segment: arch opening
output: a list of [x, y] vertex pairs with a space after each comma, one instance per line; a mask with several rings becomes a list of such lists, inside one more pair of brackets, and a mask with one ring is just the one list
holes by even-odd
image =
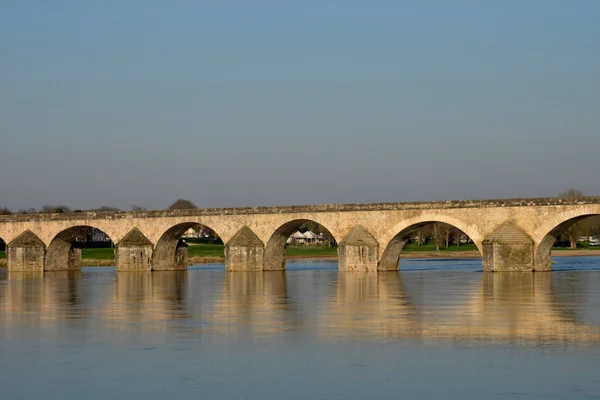
[[280, 226], [270, 237], [265, 248], [264, 259], [264, 270], [285, 270], [286, 260], [289, 257], [326, 257], [337, 258], [337, 240], [327, 228], [315, 221], [304, 219], [296, 219], [288, 222]]
[[552, 262], [551, 253], [552, 249], [585, 249], [591, 247], [597, 247], [600, 251], [600, 214], [587, 214], [568, 219], [559, 224], [547, 233], [545, 235], [538, 246], [535, 252], [535, 259], [534, 270], [539, 271], [550, 271]]
[[222, 261], [224, 258], [224, 245], [222, 240], [218, 234], [211, 228], [205, 225], [194, 222], [176, 224], [163, 233], [156, 245], [153, 256], [153, 270], [178, 270], [187, 269], [190, 262], [194, 264], [210, 261]]
[[111, 238], [103, 231], [92, 226], [83, 225], [69, 228], [58, 233], [53, 239], [48, 247], [46, 255], [45, 270], [53, 271], [66, 270], [78, 270], [82, 265], [82, 260], [86, 258], [86, 263], [93, 265], [114, 265], [115, 261], [115, 253], [114, 244]]
[[0, 239], [0, 266], [5, 266], [7, 263], [6, 242], [1, 238]]
[[408, 226], [402, 230], [392, 238], [385, 248], [379, 262], [379, 270], [398, 270], [401, 256], [412, 257], [417, 256], [428, 257], [448, 257], [455, 254], [455, 252], [460, 252], [469, 257], [480, 257], [482, 253], [479, 247], [463, 230], [449, 223], [438, 221], [425, 221]]

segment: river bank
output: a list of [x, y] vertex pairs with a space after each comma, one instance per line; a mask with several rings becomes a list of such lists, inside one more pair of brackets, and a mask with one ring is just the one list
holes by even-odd
[[[477, 259], [482, 257], [478, 251], [439, 251], [441, 252], [432, 251], [418, 252], [412, 251], [410, 252], [402, 252], [399, 258], [408, 259]], [[600, 250], [579, 250], [552, 250], [552, 256], [555, 257], [600, 256]], [[188, 265], [192, 265], [216, 263], [220, 263], [224, 262], [224, 256], [211, 256], [197, 257], [189, 257], [188, 261]], [[308, 254], [303, 255], [288, 255], [286, 259], [298, 259], [302, 260], [317, 259], [337, 259], [337, 254], [322, 255]], [[114, 265], [114, 260], [110, 259], [85, 259], [81, 261], [83, 266], [110, 266]]]
[[[427, 259], [474, 259], [481, 258], [480, 252], [476, 251], [421, 251], [423, 252], [414, 251], [402, 252], [399, 258], [410, 259], [416, 259], [420, 258]], [[572, 250], [568, 249], [556, 249], [552, 251], [552, 257], [568, 257], [589, 256], [596, 257], [600, 256], [600, 249], [576, 249]], [[220, 263], [224, 262], [224, 256], [216, 255], [208, 256], [193, 256], [188, 258], [188, 265], [193, 265], [215, 263]], [[337, 254], [332, 252], [324, 253], [312, 253], [287, 255], [287, 259], [333, 259], [337, 258]], [[82, 260], [82, 266], [115, 266], [115, 261], [113, 257], [96, 258], [84, 257]], [[6, 258], [0, 258], [0, 267], [7, 267], [7, 262]]]

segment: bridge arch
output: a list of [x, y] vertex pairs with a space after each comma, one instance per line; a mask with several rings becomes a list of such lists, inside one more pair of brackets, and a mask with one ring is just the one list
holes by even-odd
[[551, 258], [551, 250], [556, 241], [561, 235], [575, 224], [588, 218], [600, 215], [600, 205], [582, 205], [568, 211], [559, 213], [549, 218], [539, 227], [535, 230], [534, 239], [537, 244], [534, 253], [534, 271], [547, 271], [551, 270], [552, 259]]
[[53, 237], [47, 249], [45, 264], [45, 270], [77, 270], [81, 267], [82, 251], [83, 243], [92, 236], [92, 241], [95, 241], [94, 235], [102, 234], [102, 240], [108, 241], [112, 245], [114, 244], [112, 236], [106, 232], [92, 225], [77, 225], [62, 230]]
[[334, 243], [337, 243], [337, 240], [326, 226], [318, 221], [311, 219], [294, 219], [283, 224], [276, 229], [269, 235], [269, 239], [265, 247], [264, 258], [264, 270], [284, 270], [286, 262], [286, 244], [291, 235], [299, 229], [303, 225], [310, 222], [315, 223], [322, 227], [327, 235], [332, 238]]
[[222, 237], [218, 232], [208, 225], [197, 222], [182, 222], [168, 228], [160, 237], [155, 246], [153, 257], [153, 263], [152, 270], [159, 270], [188, 269], [188, 254], [187, 245], [181, 240], [183, 235], [192, 228], [200, 228], [204, 227], [208, 228], [220, 238]]
[[477, 248], [480, 254], [483, 254], [482, 249], [482, 235], [475, 226], [467, 224], [456, 218], [442, 214], [430, 214], [425, 214], [402, 221], [389, 230], [387, 234], [388, 240], [381, 243], [387, 243], [381, 254], [378, 270], [397, 270], [399, 266], [400, 253], [412, 235], [420, 229], [434, 223], [440, 222], [460, 230], [471, 239]]

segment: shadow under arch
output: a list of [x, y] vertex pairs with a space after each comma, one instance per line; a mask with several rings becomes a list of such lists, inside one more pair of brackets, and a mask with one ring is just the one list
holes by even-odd
[[320, 225], [333, 240], [337, 244], [337, 239], [332, 235], [330, 230], [319, 222], [308, 219], [296, 219], [285, 223], [275, 230], [270, 236], [265, 248], [264, 259], [264, 270], [285, 270], [286, 260], [286, 243], [291, 234], [307, 222], [312, 222]]
[[219, 238], [221, 237], [212, 227], [196, 222], [184, 222], [173, 226], [168, 229], [162, 234], [155, 247], [153, 254], [152, 270], [182, 270], [188, 268], [188, 250], [187, 245], [181, 239], [184, 233], [191, 228], [206, 227], [213, 231]]
[[600, 216], [600, 213], [586, 213], [581, 215], [573, 217], [565, 217], [565, 219], [547, 232], [542, 232], [542, 239], [536, 249], [534, 256], [534, 271], [550, 271], [552, 262], [551, 251], [554, 244], [557, 241], [561, 235], [574, 225], [587, 219]]
[[4, 239], [0, 235], [0, 266], [7, 265], [7, 259], [8, 255], [7, 250], [7, 244]]
[[380, 260], [378, 269], [386, 271], [399, 270], [400, 254], [406, 244], [416, 232], [423, 228], [436, 223], [442, 223], [461, 232], [469, 239], [472, 239], [480, 254], [483, 254], [481, 245], [476, 242], [464, 229], [445, 219], [439, 219], [433, 218], [423, 221], [416, 222], [401, 229], [387, 244], [383, 252]]
[[91, 225], [78, 225], [63, 230], [54, 237], [47, 249], [45, 264], [45, 270], [51, 271], [70, 270], [79, 270], [81, 266], [83, 244], [91, 237], [92, 241], [96, 241], [94, 237], [98, 233], [102, 234], [104, 240], [112, 244], [112, 240], [107, 233]]

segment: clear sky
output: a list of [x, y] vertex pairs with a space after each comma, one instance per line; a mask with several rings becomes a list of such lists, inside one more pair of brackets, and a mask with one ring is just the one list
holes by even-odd
[[204, 207], [553, 196], [572, 186], [590, 195], [600, 195], [600, 0], [407, 1], [299, 0], [182, 1], [0, 0], [0, 205], [15, 209], [62, 203], [78, 209], [102, 206], [164, 208], [178, 198], [187, 198]]

